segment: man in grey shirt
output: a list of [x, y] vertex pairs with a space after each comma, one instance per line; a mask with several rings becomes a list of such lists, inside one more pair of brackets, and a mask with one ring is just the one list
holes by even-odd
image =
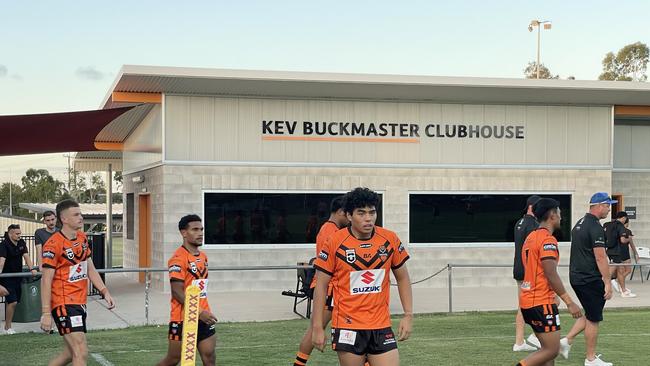
[[35, 240], [36, 255], [35, 259], [38, 266], [39, 264], [39, 270], [43, 271], [42, 270], [41, 255], [42, 257], [42, 248], [49, 238], [53, 234], [57, 231], [56, 224], [56, 214], [52, 211], [45, 211], [43, 214], [43, 221], [46, 226], [45, 228], [41, 228], [36, 230], [34, 234]]

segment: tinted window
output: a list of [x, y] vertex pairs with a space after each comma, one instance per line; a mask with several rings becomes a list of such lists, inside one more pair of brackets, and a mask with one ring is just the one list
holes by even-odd
[[[522, 217], [528, 195], [465, 194], [411, 194], [409, 201], [409, 234], [411, 243], [466, 243], [489, 242], [514, 242], [514, 226], [518, 219]], [[560, 201], [562, 216], [562, 228], [553, 234], [561, 241], [569, 241], [571, 226], [571, 195], [541, 195]]]
[[[282, 244], [315, 243], [316, 236], [320, 227], [330, 216], [330, 201], [343, 193], [204, 193], [205, 244], [260, 244], [277, 243]], [[381, 225], [381, 207], [379, 207], [377, 224]]]

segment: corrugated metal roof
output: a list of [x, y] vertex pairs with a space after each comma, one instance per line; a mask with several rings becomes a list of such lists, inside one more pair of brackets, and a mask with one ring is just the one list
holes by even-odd
[[173, 94], [189, 94], [289, 98], [426, 101], [468, 103], [547, 104], [571, 105], [576, 104], [603, 105], [648, 105], [650, 100], [650, 83], [571, 80], [546, 80], [524, 79], [393, 75], [326, 73], [212, 69], [143, 66], [124, 65], [104, 100], [103, 107], [110, 105], [110, 96], [113, 91], [134, 92], [151, 92]]
[[125, 113], [113, 121], [101, 130], [99, 134], [96, 136], [95, 141], [100, 142], [123, 142], [137, 126], [140, 121], [151, 111], [154, 106], [153, 104], [142, 104]]

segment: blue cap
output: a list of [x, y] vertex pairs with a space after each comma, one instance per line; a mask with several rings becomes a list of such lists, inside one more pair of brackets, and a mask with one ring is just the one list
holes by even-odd
[[606, 192], [598, 192], [593, 195], [592, 196], [590, 200], [590, 205], [603, 204], [613, 204], [618, 202], [617, 200], [613, 200]]

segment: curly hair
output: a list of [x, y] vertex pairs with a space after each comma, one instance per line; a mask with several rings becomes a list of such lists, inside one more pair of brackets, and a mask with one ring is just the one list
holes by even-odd
[[345, 195], [343, 207], [345, 212], [351, 214], [358, 208], [372, 207], [376, 208], [379, 204], [379, 195], [375, 192], [367, 188], [363, 187], [357, 187]]

